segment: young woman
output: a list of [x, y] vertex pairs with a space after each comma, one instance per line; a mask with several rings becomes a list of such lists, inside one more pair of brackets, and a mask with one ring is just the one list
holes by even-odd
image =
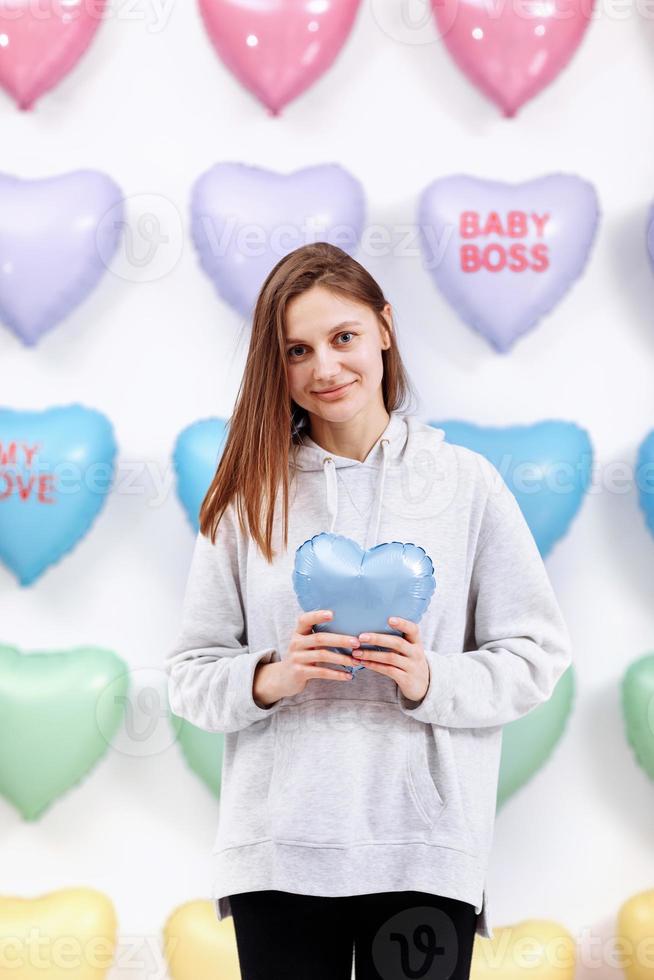
[[[245, 372], [219, 465], [202, 505], [179, 635], [166, 660], [171, 710], [204, 730], [225, 733], [219, 824], [213, 851], [213, 893], [218, 919], [233, 915], [243, 980], [350, 980], [353, 948], [357, 980], [417, 977], [468, 978], [474, 934], [491, 936], [486, 876], [494, 823], [502, 727], [548, 699], [571, 658], [569, 635], [532, 534], [511, 491], [495, 468], [480, 454], [446, 441], [444, 433], [403, 410], [411, 388], [400, 358], [390, 305], [370, 274], [343, 250], [323, 242], [299, 248], [279, 261], [263, 284], [255, 310]], [[365, 550], [388, 541], [418, 544], [433, 561], [436, 589], [419, 625], [387, 609], [390, 633], [350, 635], [312, 629], [329, 623], [333, 596], [325, 595], [324, 608], [302, 612], [291, 582], [297, 547], [323, 530], [345, 535]]]

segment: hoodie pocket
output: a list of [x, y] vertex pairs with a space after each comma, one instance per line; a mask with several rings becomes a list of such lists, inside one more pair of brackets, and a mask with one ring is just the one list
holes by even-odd
[[408, 756], [408, 765], [409, 777], [416, 805], [424, 810], [425, 816], [433, 825], [435, 814], [439, 814], [444, 806], [444, 801], [430, 771], [427, 749], [427, 739], [431, 734], [431, 730], [422, 723], [417, 723], [418, 727], [410, 726], [407, 731], [407, 736], [411, 742], [410, 750]]
[[274, 719], [274, 759], [268, 802], [271, 836], [278, 841], [311, 845], [350, 846], [355, 843], [429, 841], [443, 809], [443, 801], [429, 770], [423, 724], [406, 718], [394, 702], [339, 699], [311, 699], [276, 712]]

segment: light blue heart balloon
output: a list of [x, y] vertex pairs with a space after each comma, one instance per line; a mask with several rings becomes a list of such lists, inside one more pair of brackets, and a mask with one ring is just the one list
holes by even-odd
[[484, 427], [464, 421], [451, 420], [428, 423], [444, 430], [448, 441], [464, 446], [483, 455], [492, 462], [516, 497], [542, 556], [546, 557], [557, 540], [564, 536], [579, 509], [591, 479], [593, 456], [593, 448], [587, 431], [571, 422], [548, 420], [529, 425], [519, 425], [511, 427]]
[[209, 418], [192, 423], [178, 435], [173, 453], [173, 461], [177, 482], [177, 493], [195, 533], [199, 531], [199, 510], [214, 475], [227, 438], [228, 424], [225, 420], [218, 418]]
[[[393, 615], [418, 623], [428, 606], [436, 586], [433, 561], [419, 545], [395, 541], [379, 544], [365, 551], [353, 539], [331, 532], [322, 532], [307, 540], [297, 548], [292, 576], [294, 590], [302, 610], [331, 609], [334, 615], [328, 622], [314, 625], [313, 632], [331, 632], [356, 636], [363, 631], [402, 635], [402, 631], [391, 629], [387, 621]], [[388, 649], [374, 644], [361, 644], [363, 649], [381, 650]], [[334, 647], [339, 652], [351, 654], [351, 649]], [[354, 673], [366, 665], [358, 665], [348, 669]]]
[[113, 480], [116, 446], [112, 424], [101, 412], [76, 404], [39, 411], [18, 411], [8, 408], [0, 409], [0, 560], [14, 572], [23, 586], [31, 584], [47, 568], [69, 552], [88, 530], [104, 505]]
[[639, 447], [636, 468], [639, 505], [645, 517], [646, 524], [650, 532], [654, 535], [654, 429], [645, 438]]

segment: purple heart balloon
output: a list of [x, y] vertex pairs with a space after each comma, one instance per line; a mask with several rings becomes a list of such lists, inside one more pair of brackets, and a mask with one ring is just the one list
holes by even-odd
[[647, 246], [649, 258], [652, 267], [654, 270], [654, 203], [650, 208], [647, 221]]
[[576, 175], [553, 174], [517, 185], [459, 175], [436, 180], [421, 193], [418, 216], [424, 265], [428, 269], [442, 293], [463, 319], [501, 353], [507, 352], [517, 339], [536, 325], [540, 318], [554, 307], [585, 267], [598, 225], [598, 202], [594, 186]]
[[80, 170], [66, 174], [42, 179], [26, 179], [0, 174], [0, 320], [27, 345], [34, 345], [43, 334], [67, 316], [96, 286], [118, 246], [123, 226], [122, 190], [107, 176], [94, 170]]
[[261, 286], [270, 271], [282, 257], [301, 245], [317, 241], [327, 241], [352, 254], [358, 245], [365, 218], [365, 197], [361, 184], [338, 164], [316, 165], [285, 175], [241, 163], [219, 163], [199, 177], [193, 187], [191, 203], [191, 230], [202, 268], [212, 280], [221, 297], [244, 316], [250, 316]]

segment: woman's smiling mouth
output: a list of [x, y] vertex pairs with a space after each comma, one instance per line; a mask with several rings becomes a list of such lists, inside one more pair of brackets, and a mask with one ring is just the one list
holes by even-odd
[[350, 382], [336, 388], [320, 391], [315, 391], [314, 394], [318, 397], [327, 400], [332, 400], [342, 396], [354, 382]]

